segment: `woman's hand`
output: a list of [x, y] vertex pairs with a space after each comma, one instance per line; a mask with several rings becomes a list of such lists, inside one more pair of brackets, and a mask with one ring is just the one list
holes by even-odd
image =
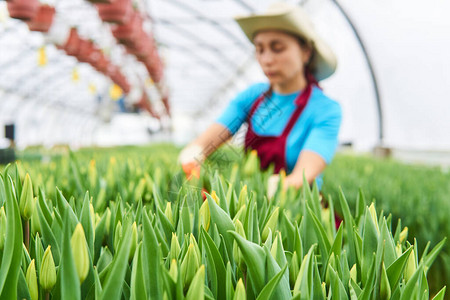
[[302, 187], [303, 183], [303, 179], [301, 177], [294, 175], [296, 174], [287, 175], [284, 181], [283, 189], [286, 190], [290, 187], [295, 187], [293, 188], [298, 189]]
[[[280, 181], [280, 175], [278, 174], [274, 174], [269, 177], [267, 187], [267, 195], [268, 199], [271, 199], [275, 194], [279, 187]], [[282, 183], [282, 188], [285, 192], [289, 187], [293, 187], [297, 189], [301, 187], [303, 182], [298, 180], [299, 179], [293, 176], [289, 175], [284, 177], [284, 179]]]
[[185, 174], [188, 179], [192, 178], [192, 176], [199, 178], [200, 176], [200, 171], [201, 165], [205, 158], [203, 147], [197, 144], [192, 144], [187, 146], [181, 151], [179, 155], [178, 160], [182, 167]]
[[214, 123], [195, 140], [181, 151], [178, 160], [182, 166], [187, 178], [191, 178], [193, 176], [199, 178], [201, 166], [205, 159], [211, 154], [227, 140], [231, 137], [231, 134], [227, 128], [220, 124]]
[[299, 157], [295, 166], [293, 170], [286, 178], [286, 186], [293, 186], [299, 189], [303, 184], [303, 175], [308, 183], [309, 184], [313, 184], [314, 180], [319, 174], [323, 172], [326, 167], [326, 163], [324, 159], [320, 155], [315, 152], [306, 150], [300, 152]]
[[[268, 198], [272, 198], [278, 189], [280, 181], [280, 176], [279, 174], [275, 174], [270, 176], [268, 180], [267, 191]], [[283, 190], [287, 190], [289, 187], [293, 187], [297, 189], [302, 187], [301, 186], [303, 185], [303, 181], [298, 179], [297, 177], [290, 175], [289, 175], [284, 178], [283, 183], [282, 181], [283, 187], [282, 185]]]
[[[297, 163], [292, 173], [286, 176], [283, 181], [283, 190], [287, 190], [289, 187], [293, 187], [297, 189], [301, 188], [303, 184], [303, 176], [305, 176], [307, 182], [311, 185], [314, 180], [325, 168], [326, 164], [322, 157], [314, 152], [310, 151], [302, 151], [299, 156]], [[269, 177], [267, 191], [267, 195], [269, 199], [273, 197], [277, 190], [279, 185], [280, 176], [277, 174]]]

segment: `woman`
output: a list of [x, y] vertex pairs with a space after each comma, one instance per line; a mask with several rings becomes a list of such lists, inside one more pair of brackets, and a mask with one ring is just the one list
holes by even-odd
[[317, 83], [333, 74], [336, 68], [336, 59], [332, 51], [315, 33], [312, 24], [306, 14], [300, 7], [278, 2], [270, 6], [267, 12], [263, 14], [236, 18], [238, 24], [255, 47], [257, 60], [270, 83], [255, 84], [239, 94], [229, 105], [223, 114], [204, 132], [180, 153], [180, 160], [186, 172], [191, 173], [192, 168], [198, 172], [201, 162], [237, 131], [244, 122], [248, 122], [248, 129], [245, 139], [245, 150], [255, 149], [261, 161], [261, 168], [264, 169], [273, 163], [275, 175], [283, 169], [287, 172], [285, 186], [301, 187], [304, 174], [310, 185], [316, 178], [320, 188], [322, 181], [320, 175], [332, 158], [337, 146], [337, 138], [341, 120], [341, 110], [339, 104], [323, 94]]

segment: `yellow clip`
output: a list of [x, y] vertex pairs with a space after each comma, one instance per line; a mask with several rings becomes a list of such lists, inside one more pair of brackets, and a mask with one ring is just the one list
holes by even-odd
[[92, 83], [90, 83], [88, 87], [89, 91], [91, 95], [95, 95], [97, 90], [95, 85]]
[[77, 82], [79, 81], [80, 77], [79, 78], [79, 73], [77, 68], [74, 68], [72, 72], [72, 81]]
[[45, 46], [43, 46], [38, 49], [38, 65], [42, 67], [43, 66], [47, 65], [48, 59], [47, 60], [46, 50]]
[[122, 89], [117, 84], [113, 84], [110, 89], [109, 92], [110, 98], [114, 101], [116, 101], [120, 99], [123, 93]]
[[153, 85], [155, 83], [153, 81], [150, 77], [146, 79], [145, 84], [148, 88], [149, 87]]

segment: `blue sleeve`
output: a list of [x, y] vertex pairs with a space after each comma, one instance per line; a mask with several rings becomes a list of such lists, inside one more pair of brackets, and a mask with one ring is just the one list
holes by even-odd
[[314, 122], [313, 127], [305, 142], [304, 146], [302, 150], [307, 150], [315, 152], [323, 158], [328, 165], [330, 163], [334, 155], [338, 145], [338, 135], [342, 117], [341, 107], [338, 103], [333, 101], [326, 110], [326, 113], [321, 112], [320, 117]]
[[259, 95], [268, 89], [268, 84], [262, 83], [254, 84], [245, 90], [239, 93], [236, 98], [232, 100], [228, 106], [222, 114], [216, 121], [218, 123], [224, 126], [234, 135], [245, 121], [252, 105]]

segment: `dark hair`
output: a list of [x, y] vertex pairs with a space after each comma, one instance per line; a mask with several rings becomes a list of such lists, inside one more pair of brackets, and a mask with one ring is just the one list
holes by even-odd
[[309, 50], [311, 54], [310, 55], [309, 61], [306, 63], [305, 68], [305, 74], [308, 73], [313, 74], [315, 69], [314, 60], [316, 53], [314, 45], [312, 41], [308, 41], [302, 37], [294, 34], [290, 34], [296, 38], [301, 48]]

